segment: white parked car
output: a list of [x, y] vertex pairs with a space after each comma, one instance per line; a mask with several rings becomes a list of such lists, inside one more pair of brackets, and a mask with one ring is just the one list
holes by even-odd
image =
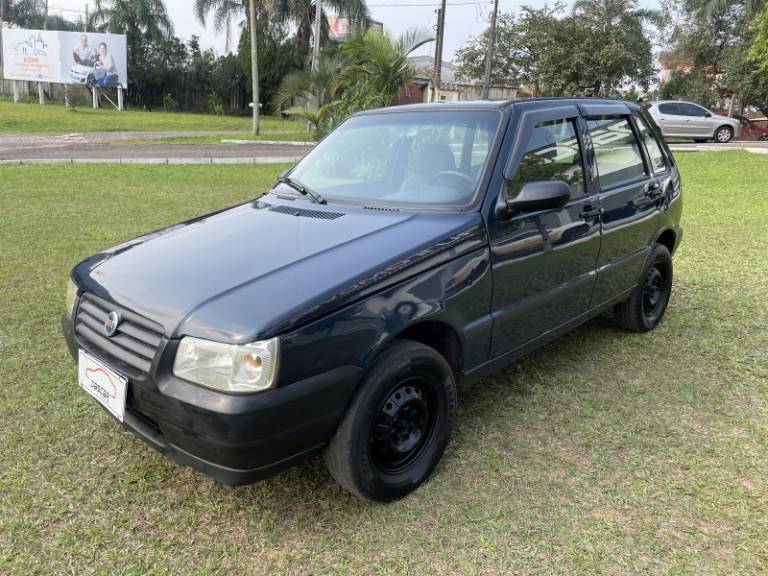
[[92, 87], [97, 85], [103, 88], [113, 88], [118, 86], [118, 78], [117, 74], [109, 74], [100, 68], [92, 66], [88, 66], [81, 64], [76, 64], [71, 67], [69, 74], [70, 78], [76, 83]]
[[697, 104], [683, 101], [659, 101], [651, 103], [648, 110], [660, 128], [665, 137], [690, 138], [698, 142], [704, 142], [711, 140], [720, 143], [725, 143], [736, 137], [740, 136], [741, 126], [739, 120], [714, 113]]

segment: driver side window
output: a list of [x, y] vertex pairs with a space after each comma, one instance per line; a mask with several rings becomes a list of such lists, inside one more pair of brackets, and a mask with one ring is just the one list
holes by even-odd
[[536, 125], [530, 136], [525, 153], [514, 177], [506, 182], [506, 194], [509, 199], [516, 197], [526, 183], [547, 180], [563, 180], [571, 186], [572, 197], [583, 194], [585, 189], [582, 156], [574, 121], [566, 119], [559, 120], [543, 122]]

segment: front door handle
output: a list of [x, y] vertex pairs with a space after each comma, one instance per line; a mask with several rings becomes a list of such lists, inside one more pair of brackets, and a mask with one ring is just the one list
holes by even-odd
[[583, 219], [589, 219], [601, 216], [604, 212], [603, 208], [594, 208], [590, 205], [586, 205], [579, 215]]

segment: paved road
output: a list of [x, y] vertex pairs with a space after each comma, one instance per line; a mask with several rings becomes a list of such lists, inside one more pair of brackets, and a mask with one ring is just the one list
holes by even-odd
[[[154, 144], [145, 142], [148, 140], [173, 137], [240, 134], [236, 132], [112, 132], [57, 135], [35, 134], [0, 134], [0, 163], [16, 162], [53, 161], [95, 162], [142, 160], [187, 160], [212, 161], [216, 159], [249, 162], [294, 162], [310, 151], [312, 145], [279, 144], [275, 143], [219, 144], [204, 145], [192, 144]], [[140, 140], [143, 142], [131, 144], [129, 140]]]

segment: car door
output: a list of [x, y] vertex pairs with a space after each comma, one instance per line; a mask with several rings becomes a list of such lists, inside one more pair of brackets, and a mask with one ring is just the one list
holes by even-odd
[[602, 211], [602, 241], [597, 267], [597, 279], [591, 305], [598, 306], [632, 289], [636, 284], [660, 221], [661, 183], [650, 166], [630, 110], [623, 104], [604, 105], [582, 105], [597, 168], [599, 187], [599, 200]]
[[657, 123], [665, 136], [686, 136], [685, 132], [686, 128], [685, 124], [687, 119], [681, 115], [678, 103], [668, 103], [661, 103], [657, 105], [657, 112], [654, 116]]
[[699, 106], [690, 103], [682, 102], [679, 105], [681, 113], [686, 119], [686, 135], [707, 138], [712, 136], [716, 127], [711, 118], [711, 113], [707, 110]]
[[571, 186], [572, 198], [564, 208], [528, 213], [507, 213], [496, 211], [489, 216], [489, 228], [493, 274], [493, 329], [491, 355], [497, 356], [520, 347], [551, 331], [588, 310], [595, 280], [595, 267], [600, 244], [599, 226], [600, 214], [597, 194], [592, 192], [591, 178], [585, 171], [585, 163], [581, 140], [585, 128], [575, 105], [542, 106], [539, 102], [515, 104], [517, 120], [511, 124], [513, 143], [505, 163], [502, 189], [493, 197], [500, 203], [515, 196], [528, 181], [564, 180]]

